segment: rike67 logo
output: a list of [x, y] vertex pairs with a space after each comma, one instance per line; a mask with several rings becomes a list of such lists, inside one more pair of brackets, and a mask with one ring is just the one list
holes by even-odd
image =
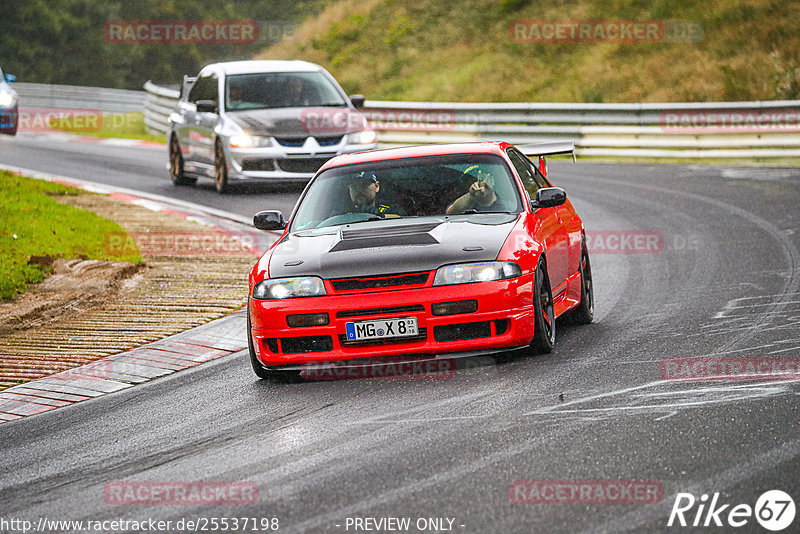
[[[677, 493], [668, 521], [666, 526], [697, 527], [720, 527], [725, 526], [737, 528], [752, 524], [753, 517], [765, 529], [775, 532], [782, 531], [793, 524], [796, 512], [795, 504], [791, 496], [780, 490], [770, 490], [762, 494], [757, 500], [754, 507], [747, 504], [733, 505], [719, 502], [720, 493], [716, 491], [710, 499], [708, 494], [703, 494], [699, 499], [690, 493]], [[746, 530], [753, 530], [752, 526]]]

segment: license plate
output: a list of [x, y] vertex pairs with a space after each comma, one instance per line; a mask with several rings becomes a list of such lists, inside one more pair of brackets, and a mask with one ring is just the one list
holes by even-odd
[[345, 323], [348, 341], [355, 341], [381, 339], [416, 336], [418, 334], [417, 321], [416, 317], [407, 317], [403, 318], [395, 318]]

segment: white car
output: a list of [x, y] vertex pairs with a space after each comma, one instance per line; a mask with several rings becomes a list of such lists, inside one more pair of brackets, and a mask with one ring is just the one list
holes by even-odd
[[377, 148], [376, 135], [357, 108], [363, 106], [363, 95], [347, 96], [332, 76], [319, 65], [302, 61], [239, 61], [208, 65], [194, 78], [185, 77], [181, 97], [175, 111], [170, 115], [168, 136], [171, 179], [176, 186], [194, 184], [198, 177], [214, 178], [218, 192], [225, 192], [232, 182], [247, 180], [286, 181], [308, 181], [325, 162], [334, 156]]

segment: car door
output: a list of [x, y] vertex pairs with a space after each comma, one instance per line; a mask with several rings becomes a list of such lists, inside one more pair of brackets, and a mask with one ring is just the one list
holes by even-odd
[[[541, 222], [542, 239], [544, 243], [547, 265], [547, 269], [551, 287], [556, 294], [556, 288], [565, 282], [568, 273], [569, 255], [569, 236], [559, 214], [559, 207], [537, 208], [532, 216], [538, 217]], [[530, 199], [534, 199], [538, 189], [550, 186], [528, 158], [515, 149], [509, 149], [508, 154], [521, 179]]]
[[218, 119], [218, 113], [197, 111], [197, 102], [203, 100], [219, 103], [218, 75], [211, 73], [200, 73], [189, 94], [186, 113], [187, 145], [189, 149], [191, 162], [205, 166], [213, 165], [214, 159], [214, 132]]

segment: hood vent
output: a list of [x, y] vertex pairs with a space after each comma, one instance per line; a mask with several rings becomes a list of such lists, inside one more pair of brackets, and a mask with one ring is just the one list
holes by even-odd
[[342, 230], [341, 239], [331, 248], [329, 252], [378, 247], [401, 246], [430, 245], [439, 243], [429, 232], [441, 224], [440, 222], [423, 224], [403, 225], [389, 227], [383, 226], [354, 230]]

